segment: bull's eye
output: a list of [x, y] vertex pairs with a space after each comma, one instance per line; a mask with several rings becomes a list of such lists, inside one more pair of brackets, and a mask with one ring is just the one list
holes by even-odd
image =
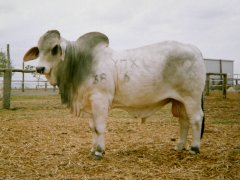
[[58, 51], [58, 45], [57, 45], [53, 47], [51, 51], [51, 53], [53, 56], [57, 55]]

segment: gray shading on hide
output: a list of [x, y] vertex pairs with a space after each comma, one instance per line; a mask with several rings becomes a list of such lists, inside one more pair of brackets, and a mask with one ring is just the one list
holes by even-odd
[[67, 104], [68, 106], [72, 104], [73, 96], [76, 92], [79, 86], [91, 75], [93, 66], [94, 66], [93, 59], [93, 54], [92, 54], [94, 47], [100, 43], [105, 43], [106, 45], [110, 44], [107, 36], [101, 33], [95, 32], [91, 32], [93, 33], [88, 33], [80, 37], [77, 41], [72, 43], [68, 43], [66, 48], [65, 57], [64, 61], [59, 65], [58, 74], [58, 85], [60, 90], [62, 103]]

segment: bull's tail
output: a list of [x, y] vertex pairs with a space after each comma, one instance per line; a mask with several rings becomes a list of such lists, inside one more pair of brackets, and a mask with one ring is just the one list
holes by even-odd
[[201, 134], [201, 138], [203, 138], [204, 131], [205, 125], [205, 121], [204, 108], [204, 97], [202, 93], [201, 105], [203, 113], [202, 120]]

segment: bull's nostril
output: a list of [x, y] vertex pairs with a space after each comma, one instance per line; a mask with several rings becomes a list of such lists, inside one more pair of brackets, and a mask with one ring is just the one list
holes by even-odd
[[45, 69], [45, 67], [36, 67], [37, 74], [38, 73], [43, 74]]

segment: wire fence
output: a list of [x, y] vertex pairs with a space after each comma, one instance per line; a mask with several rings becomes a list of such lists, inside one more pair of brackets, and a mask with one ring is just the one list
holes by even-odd
[[[2, 84], [0, 87], [0, 97], [2, 100], [4, 109], [9, 109], [11, 104], [11, 96], [14, 95], [19, 95], [24, 93], [26, 95], [36, 95], [40, 93], [38, 92], [41, 92], [41, 95], [48, 94], [49, 94], [50, 91], [52, 95], [57, 93], [56, 89], [57, 88], [50, 85], [49, 85], [47, 81], [43, 81], [39, 79], [36, 81], [25, 81], [24, 76], [25, 73], [33, 73], [36, 71], [34, 70], [14, 69], [0, 69], [0, 72], [3, 72], [4, 74], [2, 82]], [[23, 73], [23, 79], [21, 80], [12, 80], [13, 71], [14, 72]], [[35, 91], [38, 90], [43, 90], [44, 88], [45, 93], [43, 93], [43, 91]], [[28, 85], [28, 86], [25, 85], [29, 84]], [[27, 89], [27, 93], [26, 91]]]

